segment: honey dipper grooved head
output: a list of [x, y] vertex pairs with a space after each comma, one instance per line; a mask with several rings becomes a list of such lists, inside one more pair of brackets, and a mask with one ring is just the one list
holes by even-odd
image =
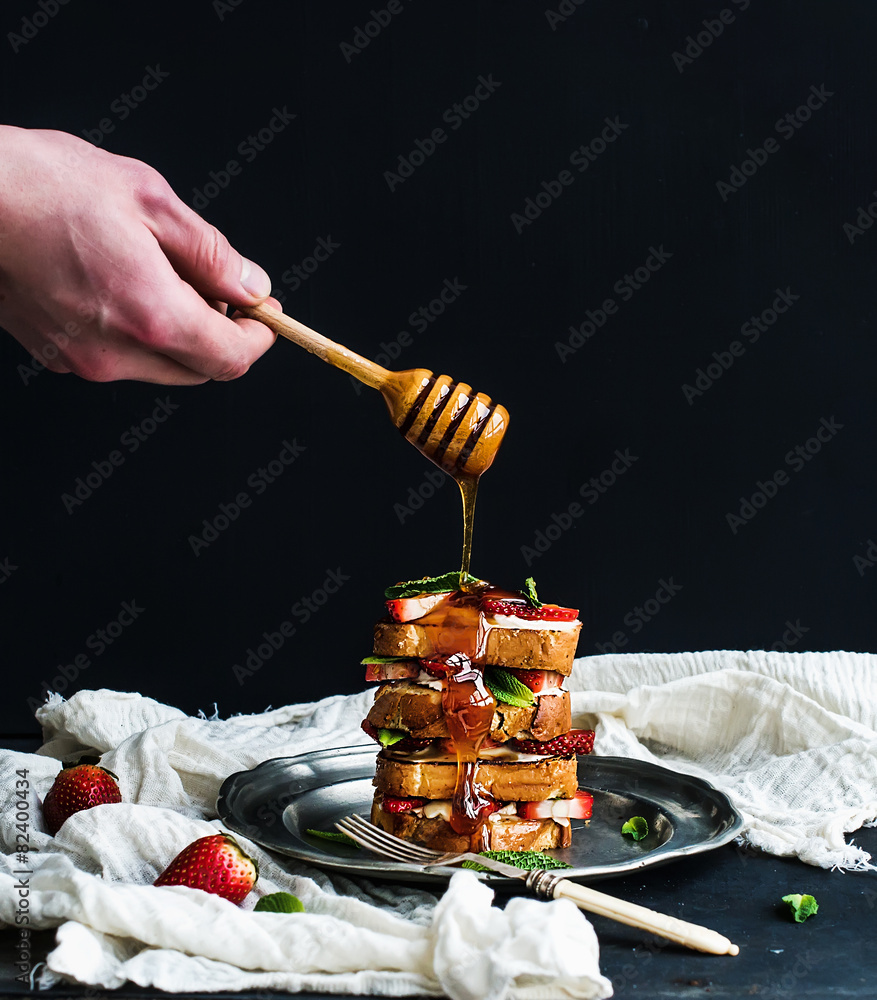
[[424, 368], [395, 373], [393, 383], [382, 389], [393, 420], [400, 432], [428, 458], [452, 476], [481, 475], [491, 464], [508, 426], [509, 416], [507, 410], [482, 393], [473, 393], [470, 385], [455, 382], [447, 375], [435, 376]]

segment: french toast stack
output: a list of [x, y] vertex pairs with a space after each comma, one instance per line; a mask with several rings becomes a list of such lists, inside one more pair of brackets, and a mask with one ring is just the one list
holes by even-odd
[[375, 625], [373, 656], [365, 658], [366, 680], [380, 684], [363, 729], [382, 745], [376, 767], [372, 822], [396, 835], [442, 851], [488, 850], [543, 850], [571, 844], [571, 819], [587, 819], [591, 814], [591, 795], [578, 789], [576, 755], [592, 750], [593, 731], [571, 730], [569, 694], [561, 686], [571, 670], [581, 624], [577, 610], [539, 603], [531, 579], [525, 593], [505, 591], [472, 579], [459, 591], [459, 572], [390, 587], [386, 593], [389, 616]]

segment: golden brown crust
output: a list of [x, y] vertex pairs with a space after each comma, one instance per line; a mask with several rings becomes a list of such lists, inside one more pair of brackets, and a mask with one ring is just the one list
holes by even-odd
[[554, 670], [568, 677], [571, 672], [581, 626], [579, 622], [574, 629], [563, 631], [544, 629], [537, 630], [493, 628], [488, 636], [485, 662], [499, 666], [524, 669]]
[[377, 727], [403, 730], [418, 738], [427, 739], [449, 736], [443, 712], [441, 691], [421, 685], [401, 681], [380, 685], [375, 694], [375, 701], [367, 716], [368, 721]]
[[[570, 696], [565, 690], [560, 696], [542, 697], [538, 699], [536, 712], [530, 724], [530, 729], [533, 739], [545, 741], [568, 732], [572, 726]], [[557, 706], [551, 703], [558, 702]]]
[[[565, 631], [546, 629], [520, 629], [493, 627], [488, 633], [484, 660], [486, 664], [510, 668], [553, 670], [565, 675], [570, 674], [581, 627], [580, 622], [574, 629]], [[420, 658], [429, 658], [434, 652], [432, 638], [439, 625], [420, 625], [415, 622], [399, 623], [383, 620], [375, 624], [374, 641], [374, 655]]]
[[[520, 761], [478, 761], [475, 780], [487, 793], [499, 802], [520, 801], [540, 801], [551, 798], [573, 798], [578, 788], [576, 759], [554, 756]], [[457, 768], [456, 761], [420, 761], [394, 758], [385, 750], [378, 753], [373, 784], [382, 793], [396, 797], [421, 797], [429, 799], [452, 799], [455, 787]]]
[[[519, 817], [495, 815], [489, 818], [487, 827], [488, 841], [484, 849], [495, 850], [533, 850], [540, 851], [569, 846], [571, 842], [571, 830], [569, 825], [562, 825], [551, 819], [527, 820]], [[447, 821], [440, 817], [427, 818], [406, 813], [397, 814], [386, 812], [380, 807], [378, 794], [372, 806], [371, 821], [391, 834], [436, 850], [447, 852], [464, 852], [470, 849], [469, 837], [455, 832]]]
[[[446, 738], [449, 733], [443, 712], [441, 691], [426, 686], [404, 681], [382, 684], [376, 692], [374, 704], [368, 714], [368, 721], [376, 727], [402, 730], [419, 739]], [[498, 702], [491, 725], [490, 738], [497, 742], [504, 742], [512, 738], [546, 740], [567, 732], [571, 725], [570, 699], [567, 691], [559, 695], [537, 696], [534, 705], [518, 707]]]

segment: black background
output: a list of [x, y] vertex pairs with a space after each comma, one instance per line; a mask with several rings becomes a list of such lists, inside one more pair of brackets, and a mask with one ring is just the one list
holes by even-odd
[[[623, 651], [717, 648], [874, 649], [875, 513], [874, 289], [877, 231], [843, 231], [877, 195], [873, 100], [874, 16], [871, 3], [738, 3], [488, 0], [432, 4], [410, 0], [360, 52], [341, 51], [372, 18], [370, 3], [193, 2], [129, 5], [71, 0], [45, 19], [35, 1], [6, 0], [2, 16], [2, 121], [84, 134], [111, 119], [102, 147], [155, 165], [189, 204], [235, 158], [242, 168], [200, 211], [268, 270], [289, 314], [374, 359], [406, 329], [413, 338], [389, 367], [424, 367], [465, 380], [509, 407], [512, 429], [479, 495], [473, 570], [497, 583], [516, 587], [532, 572], [543, 598], [581, 607], [583, 655], [615, 640]], [[361, 667], [386, 584], [458, 565], [461, 505], [450, 480], [408, 515], [404, 510], [433, 468], [394, 432], [378, 395], [287, 342], [280, 342], [238, 382], [184, 389], [27, 373], [28, 354], [4, 334], [0, 361], [3, 495], [1, 555], [13, 567], [0, 588], [5, 691], [0, 730], [26, 732], [45, 690], [134, 689], [192, 711], [246, 712], [362, 688]], [[62, 500], [165, 398], [179, 408], [71, 513]], [[253, 503], [196, 556], [190, 540], [243, 490]], [[439, 126], [448, 138], [393, 191], [384, 176]], [[726, 519], [780, 468], [788, 483], [734, 533]], [[556, 347], [610, 296], [619, 309], [563, 362]], [[739, 330], [787, 288], [799, 299], [753, 344]], [[512, 219], [566, 168], [575, 180], [518, 234]], [[736, 339], [746, 350], [700, 397], [682, 392]], [[305, 451], [259, 496], [247, 480], [280, 453], [287, 440]], [[617, 450], [637, 458], [593, 504], [580, 496], [580, 486], [610, 467]], [[665, 250], [667, 262], [625, 302], [612, 287], [645, 263], [652, 247]], [[771, 136], [779, 147], [735, 193], [716, 188]], [[276, 108], [296, 115], [250, 163], [236, 150], [274, 117]], [[474, 92], [482, 75], [501, 85], [455, 130], [442, 113]], [[466, 288], [423, 333], [408, 318], [437, 297], [446, 279]], [[122, 121], [112, 103], [139, 85], [150, 66], [170, 75]], [[233, 672], [287, 620], [297, 629], [250, 677]], [[89, 637], [116, 619], [125, 600], [145, 610], [98, 656]], [[569, 154], [600, 136], [608, 117], [627, 127], [579, 173]], [[311, 254], [321, 237], [340, 245], [297, 289], [283, 276]], [[689, 64], [673, 59], [725, 9], [735, 17]], [[795, 472], [785, 455], [815, 435], [823, 419], [840, 428]], [[775, 127], [814, 93], [830, 94], [787, 139]], [[317, 600], [329, 570], [345, 581], [305, 622], [302, 598]], [[661, 581], [672, 582], [675, 596], [644, 620]], [[47, 22], [14, 52], [23, 18]], [[58, 669], [84, 653], [90, 664], [70, 681]], [[527, 561], [539, 532], [561, 536]]]

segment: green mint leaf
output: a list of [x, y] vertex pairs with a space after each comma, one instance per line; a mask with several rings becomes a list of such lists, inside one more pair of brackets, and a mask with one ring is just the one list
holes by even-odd
[[[485, 857], [518, 867], [525, 870], [571, 868], [568, 864], [538, 851], [515, 851], [501, 850], [478, 852]], [[461, 866], [477, 871], [491, 871], [474, 861], [464, 861]]]
[[306, 829], [305, 833], [311, 836], [355, 847], [360, 846], [348, 836], [340, 831], [325, 831], [313, 829]]
[[806, 894], [792, 894], [782, 897], [782, 901], [788, 904], [795, 922], [802, 923], [818, 911], [818, 903], [812, 895]]
[[360, 661], [362, 665], [377, 664], [387, 664], [412, 660], [412, 657], [395, 657], [369, 656], [364, 658]]
[[427, 577], [417, 580], [400, 583], [388, 587], [385, 591], [385, 598], [391, 600], [419, 596], [425, 594], [434, 594], [459, 590], [462, 584], [476, 581], [478, 579], [469, 573], [463, 580], [459, 571], [453, 571], [434, 577]]
[[535, 697], [532, 691], [512, 674], [504, 669], [496, 667], [487, 667], [484, 671], [484, 679], [485, 683], [497, 701], [518, 707], [526, 707], [535, 704]]
[[299, 899], [290, 893], [284, 892], [277, 892], [267, 895], [259, 899], [254, 908], [254, 911], [261, 912], [274, 912], [283, 913], [304, 912], [305, 908]]
[[391, 746], [408, 736], [408, 732], [392, 729], [378, 728], [378, 737], [382, 746], [387, 747]]
[[525, 582], [525, 587], [523, 592], [530, 606], [537, 609], [543, 607], [543, 602], [539, 601], [536, 591], [536, 585], [533, 577], [528, 577]]
[[635, 816], [625, 822], [621, 829], [622, 834], [631, 836], [634, 840], [638, 841], [644, 838], [648, 835], [649, 829], [647, 821], [642, 816]]

